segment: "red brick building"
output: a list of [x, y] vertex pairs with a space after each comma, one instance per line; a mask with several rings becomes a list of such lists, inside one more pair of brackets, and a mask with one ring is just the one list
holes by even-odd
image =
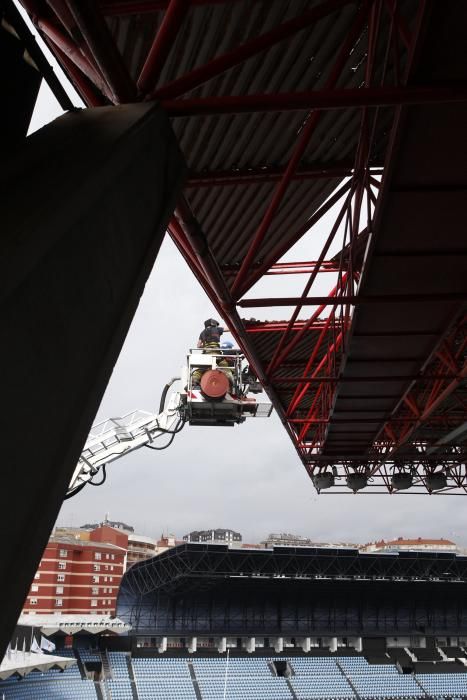
[[45, 550], [24, 605], [23, 612], [29, 614], [42, 613], [83, 614], [89, 613], [115, 615], [117, 595], [121, 579], [125, 570], [128, 539], [127, 534], [104, 525], [92, 531], [88, 541], [78, 540], [72, 537], [52, 537]]

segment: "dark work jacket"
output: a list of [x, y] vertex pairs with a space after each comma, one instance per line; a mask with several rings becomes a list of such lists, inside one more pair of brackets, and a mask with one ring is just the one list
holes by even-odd
[[220, 346], [220, 338], [224, 331], [223, 327], [217, 326], [209, 326], [202, 331], [199, 337], [200, 341], [202, 341], [204, 347], [215, 346]]

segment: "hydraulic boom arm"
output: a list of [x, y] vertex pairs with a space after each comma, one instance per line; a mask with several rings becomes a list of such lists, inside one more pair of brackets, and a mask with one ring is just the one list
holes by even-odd
[[[191, 350], [179, 378], [172, 379], [164, 388], [158, 414], [137, 410], [118, 418], [111, 418], [93, 426], [78, 462], [65, 498], [73, 496], [83, 489], [86, 484], [101, 485], [106, 480], [106, 465], [141, 447], [159, 450], [167, 448], [186, 423], [193, 425], [229, 426], [241, 423], [248, 417], [268, 417], [273, 410], [269, 401], [258, 402], [251, 394], [261, 393], [262, 389], [246, 364], [244, 356], [238, 351], [213, 353], [205, 353], [201, 350]], [[180, 389], [173, 389], [166, 404], [167, 393], [177, 380], [180, 384]], [[93, 479], [102, 470], [102, 478], [97, 482]]]
[[[183, 428], [185, 421], [181, 412], [180, 394], [177, 390], [171, 394], [167, 407], [157, 414], [141, 410], [136, 410], [121, 417], [109, 419], [93, 426], [77, 465], [68, 489], [66, 499], [78, 493], [87, 483], [100, 485], [106, 480], [105, 471], [106, 465], [135, 450], [145, 446], [155, 449], [164, 449], [170, 445], [176, 433]], [[97, 483], [92, 480], [102, 468], [104, 476], [102, 480]], [[168, 437], [168, 441], [160, 446], [160, 440]]]

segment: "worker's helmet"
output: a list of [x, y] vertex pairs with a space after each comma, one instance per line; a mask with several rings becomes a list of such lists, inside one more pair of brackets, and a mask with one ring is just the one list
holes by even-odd
[[234, 348], [234, 344], [232, 342], [228, 341], [225, 341], [221, 343], [221, 349], [232, 349]]
[[211, 319], [207, 319], [204, 323], [205, 328], [212, 326], [214, 327], [219, 326], [219, 322], [214, 319], [210, 318]]

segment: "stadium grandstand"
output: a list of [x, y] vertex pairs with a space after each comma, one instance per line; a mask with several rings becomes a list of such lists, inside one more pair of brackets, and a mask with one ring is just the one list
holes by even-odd
[[32, 670], [22, 679], [13, 673], [0, 683], [0, 693], [8, 700], [95, 698], [102, 700], [248, 700], [366, 700], [467, 697], [467, 556], [431, 551], [406, 551], [386, 553], [362, 553], [354, 549], [291, 547], [251, 550], [220, 545], [184, 543], [148, 560], [134, 564], [123, 577], [118, 598], [118, 622], [93, 629], [83, 621], [81, 626], [53, 628], [53, 621], [44, 621], [41, 629], [56, 646], [55, 655], [77, 661], [68, 669]]
[[[0, 561], [0, 656], [1, 700], [317, 700], [467, 699], [467, 558], [452, 551], [412, 550], [360, 552], [352, 548], [274, 547], [253, 549], [186, 542], [130, 567], [121, 580], [115, 619], [20, 620], [29, 629], [12, 648], [12, 632], [166, 232], [245, 355], [254, 381], [265, 389], [304, 469], [317, 493], [467, 496], [466, 323], [467, 1], [461, 0], [21, 0], [0, 0], [3, 93], [2, 244], [2, 329], [8, 341], [0, 344], [4, 439], [2, 443], [2, 515], [9, 528]], [[27, 129], [43, 77], [66, 114], [26, 139]], [[86, 105], [77, 110], [32, 35], [25, 13]], [[294, 258], [295, 245], [323, 225], [318, 245], [302, 259]], [[286, 297], [279, 281], [294, 279], [297, 291]], [[264, 280], [274, 285], [275, 295], [259, 296]], [[278, 320], [269, 321], [271, 309], [279, 310]]]

